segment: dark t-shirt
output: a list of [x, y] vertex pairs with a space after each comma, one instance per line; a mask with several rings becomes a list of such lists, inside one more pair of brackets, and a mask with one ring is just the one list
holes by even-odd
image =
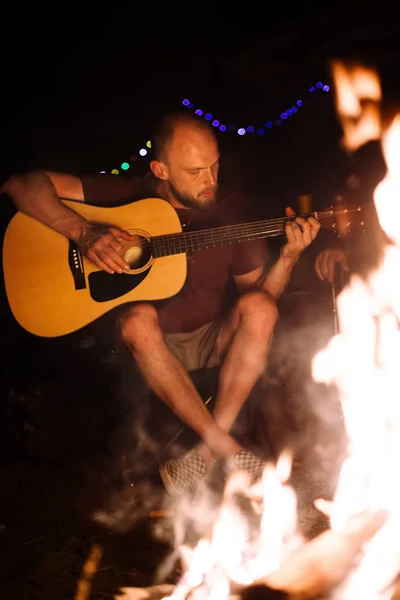
[[[265, 265], [269, 253], [265, 240], [255, 240], [242, 243], [221, 246], [188, 255], [187, 264], [187, 276], [185, 284], [180, 293], [170, 299], [154, 303], [157, 309], [161, 328], [166, 333], [189, 332], [218, 319], [229, 307], [229, 287], [232, 282], [232, 276], [245, 274]], [[150, 173], [143, 177], [129, 178], [122, 178], [112, 175], [89, 175], [81, 177], [85, 201], [89, 204], [96, 204], [113, 206], [151, 197], [161, 197], [155, 190], [155, 180]], [[194, 211], [187, 209], [178, 209], [177, 212], [185, 231], [194, 231], [211, 227], [240, 224], [256, 220], [255, 208], [250, 199], [242, 194], [221, 188], [218, 202], [206, 212]]]

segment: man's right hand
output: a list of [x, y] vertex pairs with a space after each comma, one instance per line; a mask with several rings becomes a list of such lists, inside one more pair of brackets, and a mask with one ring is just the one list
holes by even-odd
[[129, 270], [129, 266], [125, 261], [120, 254], [123, 248], [121, 243], [118, 238], [129, 241], [133, 239], [131, 234], [116, 227], [89, 224], [83, 230], [77, 242], [78, 246], [83, 254], [92, 262], [97, 266], [110, 274], [119, 273]]
[[348, 271], [347, 259], [346, 255], [342, 250], [336, 249], [328, 249], [323, 251], [317, 256], [315, 264], [315, 270], [317, 275], [321, 281], [326, 280], [333, 284], [335, 269], [336, 265], [339, 263], [344, 271]]

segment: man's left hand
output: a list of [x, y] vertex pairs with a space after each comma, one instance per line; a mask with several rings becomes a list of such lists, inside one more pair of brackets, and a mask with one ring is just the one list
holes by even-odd
[[[316, 237], [321, 226], [317, 219], [311, 216], [306, 219], [301, 217], [297, 217], [293, 220], [287, 222], [285, 226], [285, 230], [287, 242], [283, 247], [281, 251], [281, 256], [288, 259], [297, 260], [303, 250], [309, 246]], [[295, 217], [295, 213], [293, 209], [288, 206], [285, 210], [287, 217]]]

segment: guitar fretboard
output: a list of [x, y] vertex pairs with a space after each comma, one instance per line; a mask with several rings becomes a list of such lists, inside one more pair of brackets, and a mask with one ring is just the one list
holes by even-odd
[[[191, 253], [201, 251], [228, 244], [239, 243], [253, 240], [282, 235], [287, 222], [295, 218], [289, 217], [268, 220], [264, 220], [241, 224], [225, 226], [190, 232], [180, 232], [175, 234], [171, 234], [151, 237], [150, 243], [152, 254], [155, 258], [172, 255], [186, 252]], [[360, 206], [354, 208], [347, 208], [336, 211], [333, 209], [321, 212], [315, 212], [300, 216], [306, 218], [313, 216], [319, 220], [340, 214], [362, 210]]]

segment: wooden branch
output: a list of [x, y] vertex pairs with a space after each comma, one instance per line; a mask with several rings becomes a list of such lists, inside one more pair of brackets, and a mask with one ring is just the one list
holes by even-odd
[[[280, 598], [302, 599], [321, 598], [345, 580], [358, 563], [365, 543], [374, 537], [387, 520], [388, 516], [387, 511], [379, 511], [375, 513], [364, 513], [352, 518], [347, 528], [343, 531], [337, 531], [329, 530], [302, 546], [287, 559], [280, 568], [267, 576], [255, 581], [252, 585], [244, 587], [232, 584], [230, 600], [249, 600], [259, 598], [273, 598], [278, 593]], [[151, 588], [125, 588], [122, 596], [117, 596], [118, 600], [161, 600], [172, 593], [174, 586], [155, 586]], [[190, 600], [193, 595], [191, 591], [185, 600]], [[265, 589], [265, 596], [260, 594], [261, 589]]]
[[141, 588], [133, 587], [122, 588], [119, 594], [115, 596], [115, 600], [161, 600], [171, 595], [174, 590], [175, 586], [167, 584], [163, 584], [145, 588]]
[[93, 578], [97, 571], [103, 554], [103, 547], [95, 543], [91, 548], [91, 549], [82, 569], [81, 575], [78, 581], [74, 600], [89, 600]]
[[294, 597], [309, 598], [319, 597], [327, 593], [345, 580], [356, 566], [361, 558], [364, 544], [373, 538], [389, 517], [387, 511], [379, 511], [375, 513], [364, 513], [353, 517], [347, 528], [343, 531], [328, 530], [301, 547], [289, 557], [281, 567], [269, 575], [254, 582], [255, 585], [264, 584], [274, 589], [285, 591]]

